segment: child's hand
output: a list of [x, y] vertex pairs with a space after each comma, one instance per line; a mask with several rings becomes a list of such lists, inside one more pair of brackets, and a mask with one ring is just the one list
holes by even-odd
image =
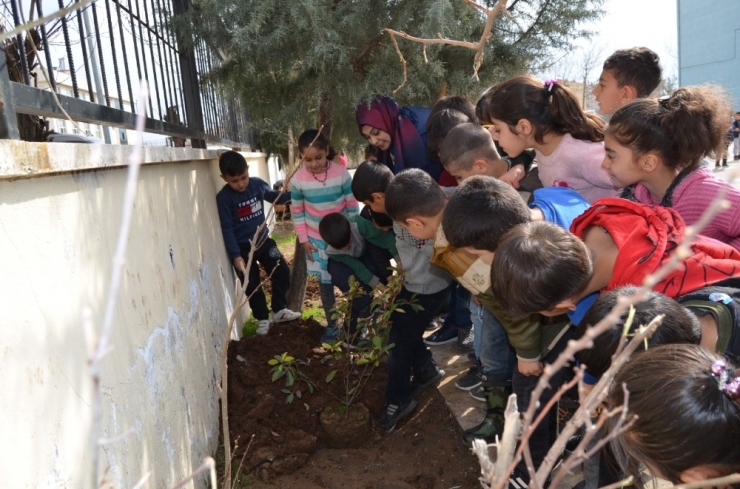
[[524, 177], [525, 173], [524, 166], [521, 164], [516, 164], [509, 170], [498, 179], [505, 183], [512, 185], [515, 189], [519, 189], [519, 181]]
[[246, 273], [246, 264], [243, 258], [241, 257], [237, 257], [233, 259], [233, 264], [236, 269], [243, 273]]
[[525, 376], [538, 376], [542, 374], [543, 370], [543, 366], [541, 362], [537, 361], [523, 361], [522, 359], [518, 359], [518, 365], [517, 367], [520, 373]]
[[305, 249], [307, 259], [311, 261], [314, 261], [314, 259], [311, 252], [318, 251], [318, 248], [313, 245], [310, 241], [306, 241], [308, 242], [302, 243], [302, 247]]

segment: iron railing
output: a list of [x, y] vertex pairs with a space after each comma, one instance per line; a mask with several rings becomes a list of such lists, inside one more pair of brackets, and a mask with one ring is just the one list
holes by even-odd
[[[209, 143], [239, 148], [251, 146], [246, 114], [238, 100], [226, 96], [204, 76], [221, 63], [201, 42], [196, 42], [196, 50], [188, 52], [180, 48], [170, 27], [170, 19], [187, 11], [191, 0], [98, 0], [64, 16], [23, 32], [4, 42], [5, 55], [0, 57], [0, 138], [20, 138], [16, 114], [27, 114], [44, 117], [65, 118], [63, 107], [72, 120], [128, 129], [134, 129], [137, 110], [135, 96], [139, 79], [148, 81], [150, 96], [147, 108], [146, 131], [168, 136], [180, 146], [190, 139], [191, 146], [204, 148]], [[4, 0], [0, 6], [6, 31], [23, 24], [31, 13], [36, 19], [81, 0]], [[48, 81], [39, 65], [48, 71]], [[106, 142], [111, 142], [106, 131]]]

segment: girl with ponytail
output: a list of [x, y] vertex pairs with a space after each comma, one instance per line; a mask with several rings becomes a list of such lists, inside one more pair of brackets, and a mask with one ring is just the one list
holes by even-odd
[[604, 122], [596, 115], [583, 112], [574, 94], [563, 85], [553, 80], [544, 82], [532, 76], [519, 76], [496, 85], [485, 92], [478, 104], [484, 125], [492, 125], [492, 136], [511, 157], [519, 156], [526, 148], [534, 148], [540, 176], [543, 186], [564, 186], [574, 189], [590, 202], [603, 197], [613, 197], [618, 194], [607, 174], [601, 167], [604, 156], [603, 132]]
[[642, 99], [631, 102], [617, 110], [610, 121], [605, 134], [606, 155], [603, 164], [615, 185], [623, 189], [622, 196], [641, 203], [674, 208], [689, 225], [696, 222], [721, 190], [725, 191], [725, 199], [730, 202], [730, 207], [720, 213], [702, 230], [702, 234], [726, 243], [740, 250], [740, 190], [715, 176], [711, 170], [702, 163], [703, 158], [721, 154], [731, 114], [731, 107], [719, 90], [709, 87], [686, 87], [679, 89], [670, 96], [659, 99]]

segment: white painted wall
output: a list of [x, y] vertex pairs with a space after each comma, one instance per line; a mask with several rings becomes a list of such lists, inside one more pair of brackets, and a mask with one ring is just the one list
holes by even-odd
[[[2, 339], [0, 346], [3, 374], [0, 378], [0, 477], [13, 487], [49, 487], [90, 488], [91, 381], [87, 370], [88, 342], [82, 324], [82, 310], [90, 308], [96, 328], [100, 328], [121, 215], [126, 170], [120, 166], [131, 147], [52, 143], [44, 144], [0, 141], [0, 288]], [[221, 186], [213, 152], [179, 148], [147, 148], [145, 165], [141, 172], [122, 284], [114, 321], [113, 350], [102, 363], [103, 438], [112, 438], [132, 430], [130, 437], [104, 447], [101, 458], [114, 487], [131, 487], [148, 471], [153, 472], [146, 487], [165, 488], [187, 475], [202, 462], [204, 456], [215, 453], [218, 437], [218, 403], [214, 385], [218, 375], [218, 352], [232, 302], [233, 274], [223, 246], [214, 195]], [[74, 173], [64, 171], [71, 168], [98, 168]], [[194, 487], [204, 487], [201, 479]]]

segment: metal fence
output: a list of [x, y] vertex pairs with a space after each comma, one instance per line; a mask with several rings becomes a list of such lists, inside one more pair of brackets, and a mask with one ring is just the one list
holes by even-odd
[[[203, 77], [221, 63], [200, 41], [192, 53], [180, 48], [170, 27], [172, 17], [186, 12], [191, 0], [98, 0], [93, 3], [19, 34], [4, 43], [5, 56], [0, 56], [0, 138], [19, 139], [24, 129], [18, 127], [17, 114], [59, 118], [65, 118], [62, 108], [76, 121], [128, 129], [134, 129], [137, 110], [135, 96], [139, 80], [147, 80], [150, 94], [147, 109], [146, 131], [169, 136], [176, 146], [190, 145], [203, 148], [209, 143], [237, 148], [249, 146], [251, 141], [246, 114], [238, 101], [219, 92], [218, 87]], [[1, 4], [4, 28], [8, 31], [29, 21], [80, 2], [80, 0], [4, 0]], [[110, 135], [105, 131], [105, 142], [110, 143]]]

